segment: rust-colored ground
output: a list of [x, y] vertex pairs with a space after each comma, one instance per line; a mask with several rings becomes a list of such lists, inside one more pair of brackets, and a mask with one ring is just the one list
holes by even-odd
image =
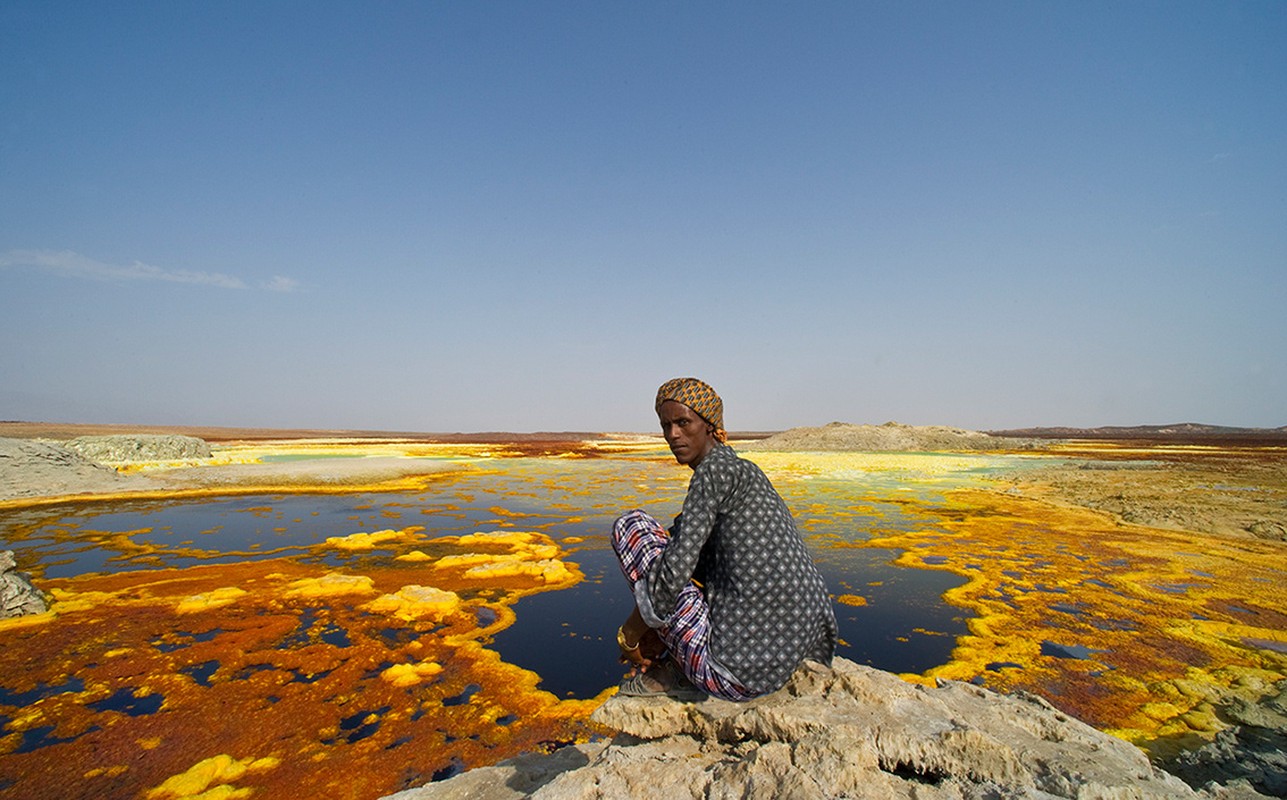
[[[1151, 463], [1138, 470], [1081, 470], [1077, 466], [1051, 467], [1028, 481], [1028, 496], [977, 490], [951, 491], [947, 505], [927, 509], [927, 529], [871, 541], [869, 545], [903, 549], [898, 564], [956, 572], [970, 580], [945, 598], [971, 611], [970, 635], [960, 639], [949, 663], [924, 676], [976, 681], [1003, 691], [1023, 689], [1042, 696], [1077, 717], [1164, 755], [1209, 738], [1223, 726], [1220, 710], [1238, 696], [1254, 702], [1287, 677], [1287, 543], [1254, 537], [1244, 520], [1274, 524], [1284, 516], [1281, 455], [1220, 452], [1191, 454], [1136, 452]], [[1108, 500], [1122, 504], [1136, 519], [1162, 512], [1166, 522], [1201, 519], [1230, 535], [1208, 535], [1128, 523], [1117, 517], [1072, 505], [1072, 501], [1093, 504]], [[1131, 498], [1148, 499], [1132, 514]]]
[[513, 532], [422, 540], [416, 527], [331, 539], [317, 549], [348, 555], [342, 571], [287, 558], [46, 581], [55, 601], [50, 614], [0, 622], [0, 669], [10, 690], [0, 705], [18, 707], [0, 734], [0, 788], [27, 798], [175, 797], [314, 796], [371, 798], [476, 765], [590, 736], [586, 719], [595, 701], [562, 700], [535, 688], [539, 676], [504, 662], [485, 645], [489, 636], [514, 621], [510, 606], [524, 594], [561, 588], [580, 580], [580, 572], [558, 560], [558, 549], [544, 534]]
[[[585, 720], [595, 701], [565, 701], [535, 688], [538, 676], [504, 662], [486, 646], [489, 636], [512, 622], [511, 605], [525, 593], [563, 588], [581, 577], [543, 534], [518, 535], [498, 510], [505, 537], [424, 539], [415, 526], [328, 540], [309, 556], [49, 580], [56, 602], [54, 614], [0, 623], [0, 664], [9, 690], [0, 695], [0, 789], [31, 797], [241, 796], [316, 793], [367, 799], [461, 769], [593, 734]], [[903, 566], [956, 572], [969, 581], [946, 597], [970, 613], [969, 634], [959, 639], [949, 662], [912, 679], [953, 678], [1039, 694], [1074, 715], [1161, 754], [1207, 739], [1222, 726], [1221, 709], [1238, 697], [1255, 703], [1287, 674], [1287, 544], [1274, 538], [1287, 516], [1287, 456], [1281, 448], [1133, 446], [1081, 442], [1051, 451], [1059, 460], [996, 478], [973, 473], [988, 457], [910, 454], [752, 454], [788, 498], [806, 533], [843, 523], [854, 535], [825, 534], [814, 546], [895, 548]], [[246, 439], [221, 444], [216, 462], [197, 467], [132, 466], [156, 485], [123, 496], [183, 497], [247, 492], [340, 492], [420, 488], [453, 470], [487, 468], [512, 455], [537, 454], [552, 460], [545, 488], [571, 501], [559, 513], [608, 513], [599, 485], [617, 472], [597, 471], [571, 486], [558, 461], [658, 448], [655, 439], [544, 440], [533, 443], [368, 440], [276, 443]], [[265, 454], [321, 452], [355, 446], [373, 458], [263, 464]], [[681, 469], [657, 485], [641, 483], [619, 501], [647, 504], [684, 481]], [[898, 507], [898, 526], [875, 524], [870, 542], [854, 527]], [[865, 608], [860, 586], [836, 598], [846, 608]], [[823, 496], [809, 488], [815, 480], [831, 486]]]

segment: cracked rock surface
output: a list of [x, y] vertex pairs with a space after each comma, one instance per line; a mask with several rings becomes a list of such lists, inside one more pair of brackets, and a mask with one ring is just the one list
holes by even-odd
[[612, 697], [594, 713], [594, 721], [619, 732], [612, 740], [566, 748], [549, 755], [530, 755], [390, 796], [399, 800], [532, 797], [547, 800], [567, 798], [978, 798], [1178, 798], [1211, 796], [1152, 766], [1139, 749], [1069, 717], [1035, 696], [1003, 696], [969, 684], [946, 681], [936, 689], [910, 684], [889, 673], [837, 658], [831, 668], [807, 663], [780, 692], [742, 704], [711, 699], [695, 704], [666, 699]]
[[0, 551], [0, 619], [12, 617], [43, 613], [48, 610], [48, 604], [43, 594], [31, 584], [29, 577], [16, 569], [17, 565], [13, 550]]

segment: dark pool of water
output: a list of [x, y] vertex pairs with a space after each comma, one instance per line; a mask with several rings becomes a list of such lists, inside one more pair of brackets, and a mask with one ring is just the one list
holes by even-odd
[[[867, 600], [866, 606], [834, 605], [841, 641], [836, 654], [862, 664], [895, 672], [918, 673], [947, 662], [957, 637], [968, 632], [962, 610], [942, 602], [942, 593], [964, 583], [964, 579], [951, 573], [900, 568], [890, 564], [897, 552], [877, 549], [815, 550], [820, 570], [833, 594], [856, 592]], [[634, 607], [614, 555], [606, 548], [578, 551], [568, 558], [577, 562], [587, 579], [573, 588], [526, 597], [515, 605], [516, 625], [496, 635], [492, 646], [507, 660], [541, 674], [540, 687], [561, 697], [589, 698], [620, 681], [625, 669], [617, 660], [616, 630]]]
[[[338, 495], [268, 495], [197, 501], [78, 504], [10, 512], [0, 518], [0, 546], [18, 551], [22, 567], [47, 580], [95, 572], [181, 567], [275, 557], [292, 557], [342, 568], [356, 556], [316, 545], [331, 537], [420, 524], [428, 538], [497, 529], [497, 507], [520, 517], [500, 517], [520, 530], [538, 526], [557, 541], [578, 536], [582, 543], [567, 543], [568, 560], [579, 565], [586, 579], [573, 588], [528, 596], [515, 605], [516, 625], [495, 635], [492, 645], [508, 661], [539, 673], [542, 687], [562, 697], [592, 697], [621, 678], [614, 632], [631, 610], [631, 600], [606, 538], [612, 519], [622, 510], [643, 505], [665, 522], [678, 512], [685, 484], [673, 478], [673, 466], [629, 459], [570, 462], [553, 467], [548, 460], [516, 459], [505, 462], [503, 471], [444, 478], [423, 492]], [[845, 511], [835, 516], [812, 508], [801, 521], [804, 535], [833, 594], [859, 594], [865, 606], [835, 605], [842, 643], [837, 653], [858, 662], [897, 672], [921, 672], [947, 661], [956, 637], [967, 632], [960, 610], [941, 601], [942, 593], [964, 581], [948, 572], [894, 567], [895, 551], [833, 546], [864, 541], [874, 532], [926, 527], [928, 521], [890, 503], [854, 500], [855, 488], [834, 480], [791, 485], [783, 494], [793, 506], [818, 505]], [[316, 620], [303, 619], [297, 633], [343, 647], [344, 631], [317, 628]], [[218, 665], [206, 664], [191, 677], [200, 681]]]

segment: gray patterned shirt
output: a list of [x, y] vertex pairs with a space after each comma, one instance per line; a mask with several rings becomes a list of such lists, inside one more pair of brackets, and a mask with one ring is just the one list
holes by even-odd
[[716, 669], [752, 691], [768, 693], [781, 687], [804, 658], [830, 663], [836, 645], [837, 627], [826, 585], [805, 548], [788, 507], [758, 466], [741, 458], [727, 445], [717, 444], [695, 468], [682, 509], [671, 530], [671, 540], [641, 586], [640, 610], [648, 624], [658, 628], [673, 613], [680, 590], [692, 580], [701, 584], [710, 612], [710, 653]]

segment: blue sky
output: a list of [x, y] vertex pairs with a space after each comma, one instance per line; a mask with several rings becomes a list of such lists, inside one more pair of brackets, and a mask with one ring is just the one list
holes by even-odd
[[1271, 427], [1287, 424], [1287, 10], [1285, 2], [583, 3], [104, 3], [7, 0], [0, 16], [0, 419], [420, 430], [652, 430], [655, 386], [674, 375], [701, 375], [724, 395], [730, 429], [773, 429], [830, 422], [944, 424], [970, 428], [1195, 422]]

